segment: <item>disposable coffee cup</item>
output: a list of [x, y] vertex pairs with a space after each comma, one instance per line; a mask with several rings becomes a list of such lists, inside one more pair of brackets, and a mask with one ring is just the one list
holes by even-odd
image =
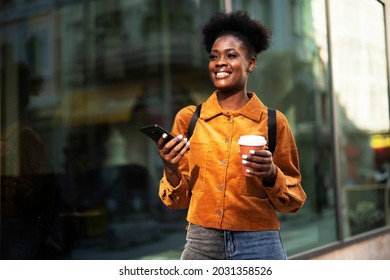
[[[255, 135], [244, 135], [239, 138], [238, 143], [240, 146], [240, 150], [241, 156], [244, 155], [250, 155], [250, 150], [262, 150], [264, 149], [267, 142], [265, 138], [263, 136]], [[248, 166], [247, 166], [242, 163], [242, 174], [246, 176], [253, 176], [246, 171], [247, 169], [251, 170], [252, 169]]]

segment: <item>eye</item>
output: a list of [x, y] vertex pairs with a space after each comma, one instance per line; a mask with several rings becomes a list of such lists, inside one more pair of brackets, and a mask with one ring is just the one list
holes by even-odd
[[213, 61], [217, 59], [217, 55], [213, 54], [210, 54], [209, 56], [209, 60]]
[[226, 56], [230, 59], [233, 59], [237, 57], [238, 56], [234, 53], [230, 53]]

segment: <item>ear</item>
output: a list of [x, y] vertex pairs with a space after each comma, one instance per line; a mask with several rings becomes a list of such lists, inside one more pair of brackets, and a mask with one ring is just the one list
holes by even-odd
[[255, 69], [256, 65], [256, 59], [257, 58], [254, 57], [250, 58], [248, 67], [249, 71], [250, 72], [251, 72]]

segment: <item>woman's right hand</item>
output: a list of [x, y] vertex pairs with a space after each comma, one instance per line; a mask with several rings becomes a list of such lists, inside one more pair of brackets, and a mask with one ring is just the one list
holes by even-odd
[[187, 138], [183, 138], [183, 135], [178, 135], [173, 139], [167, 142], [167, 134], [164, 133], [157, 143], [157, 147], [159, 155], [163, 161], [166, 173], [167, 178], [172, 185], [178, 185], [180, 181], [181, 175], [179, 168], [179, 163], [183, 156], [188, 151], [190, 147], [190, 143]]

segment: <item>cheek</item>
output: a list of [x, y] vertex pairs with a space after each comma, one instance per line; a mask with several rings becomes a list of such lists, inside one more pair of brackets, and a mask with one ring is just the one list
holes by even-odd
[[212, 62], [209, 62], [208, 65], [208, 71], [211, 73], [213, 71], [213, 67]]
[[214, 69], [210, 63], [209, 64], [208, 69], [210, 78], [213, 79], [214, 75]]

